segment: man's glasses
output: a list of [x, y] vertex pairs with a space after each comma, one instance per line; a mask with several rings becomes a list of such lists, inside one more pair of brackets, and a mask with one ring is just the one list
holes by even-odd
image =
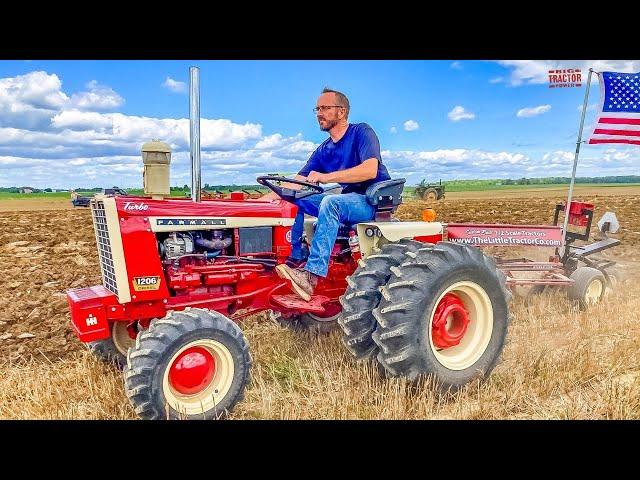
[[339, 108], [345, 108], [344, 106], [338, 105], [324, 105], [322, 106], [314, 107], [313, 112], [317, 114], [320, 111], [324, 112], [330, 108], [336, 107]]

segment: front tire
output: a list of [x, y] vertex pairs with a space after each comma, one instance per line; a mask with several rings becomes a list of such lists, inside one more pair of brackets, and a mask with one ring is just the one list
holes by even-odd
[[474, 247], [448, 242], [441, 242], [434, 246], [427, 246], [407, 255], [412, 259], [392, 269], [392, 273], [386, 285], [381, 289], [383, 298], [373, 313], [379, 324], [372, 338], [381, 350], [376, 359], [391, 376], [403, 376], [412, 381], [424, 375], [431, 375], [441, 392], [455, 391], [473, 380], [486, 378], [497, 364], [504, 346], [509, 318], [507, 302], [509, 295], [505, 285], [505, 278], [496, 267], [495, 261]]
[[238, 326], [222, 314], [202, 309], [191, 308], [181, 312], [170, 311], [165, 318], [151, 322], [149, 329], [138, 335], [135, 346], [129, 350], [125, 372], [125, 391], [137, 414], [143, 419], [216, 419], [229, 412], [237, 402], [243, 398], [251, 366], [251, 359], [246, 339]]

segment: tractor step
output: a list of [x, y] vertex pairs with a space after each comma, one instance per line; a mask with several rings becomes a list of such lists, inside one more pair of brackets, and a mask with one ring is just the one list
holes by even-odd
[[320, 314], [325, 312], [325, 308], [321, 305], [330, 301], [328, 297], [321, 295], [313, 295], [310, 301], [306, 301], [294, 294], [287, 295], [274, 295], [270, 298], [274, 303], [282, 307], [303, 312], [308, 312]]

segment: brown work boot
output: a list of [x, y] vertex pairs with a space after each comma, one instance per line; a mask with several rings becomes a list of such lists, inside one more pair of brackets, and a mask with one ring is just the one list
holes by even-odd
[[285, 264], [291, 268], [298, 268], [302, 266], [306, 261], [301, 259], [296, 259], [290, 256], [285, 260]]
[[282, 279], [290, 280], [295, 293], [305, 300], [309, 301], [318, 281], [318, 276], [306, 270], [298, 268], [292, 268], [284, 264], [276, 265], [276, 272]]

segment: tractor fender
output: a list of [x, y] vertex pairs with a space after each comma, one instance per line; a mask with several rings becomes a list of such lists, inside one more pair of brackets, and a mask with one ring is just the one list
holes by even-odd
[[387, 243], [397, 242], [403, 238], [407, 238], [434, 243], [441, 240], [443, 236], [443, 224], [439, 222], [431, 222], [413, 221], [411, 222], [376, 222], [358, 223], [357, 229], [361, 253], [364, 259], [373, 253]]

